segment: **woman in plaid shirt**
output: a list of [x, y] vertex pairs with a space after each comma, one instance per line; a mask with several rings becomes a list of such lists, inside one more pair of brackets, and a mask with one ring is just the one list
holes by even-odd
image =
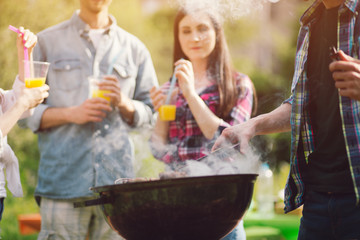
[[[176, 17], [174, 27], [174, 56], [173, 60], [175, 68], [174, 73], [177, 79], [176, 87], [171, 101], [176, 105], [176, 117], [174, 121], [163, 121], [158, 119], [151, 138], [150, 143], [153, 155], [158, 159], [164, 162], [174, 170], [187, 160], [195, 160], [209, 154], [214, 141], [224, 128], [246, 121], [250, 118], [253, 105], [254, 92], [251, 80], [245, 75], [232, 70], [230, 56], [221, 23], [215, 15], [203, 10], [196, 10], [191, 13], [181, 9]], [[164, 103], [170, 83], [166, 82], [160, 89], [154, 87], [151, 91], [151, 97], [156, 111]], [[239, 226], [240, 232], [233, 232], [225, 239], [243, 239], [245, 234], [241, 223]]]

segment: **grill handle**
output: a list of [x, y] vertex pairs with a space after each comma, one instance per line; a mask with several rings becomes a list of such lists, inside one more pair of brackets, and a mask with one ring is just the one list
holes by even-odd
[[112, 197], [106, 196], [102, 196], [102, 197], [94, 199], [78, 202], [74, 202], [74, 208], [86, 207], [91, 206], [101, 205], [106, 204], [110, 204], [114, 202], [114, 198]]

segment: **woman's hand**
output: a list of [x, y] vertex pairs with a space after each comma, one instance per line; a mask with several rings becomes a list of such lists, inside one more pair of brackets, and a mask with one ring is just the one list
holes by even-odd
[[[154, 86], [150, 90], [150, 97], [155, 111], [157, 111], [161, 106], [165, 104], [167, 96], [166, 93], [165, 95], [161, 89]], [[172, 91], [169, 105], [175, 102], [177, 100], [175, 99], [179, 91], [180, 90], [176, 87]]]
[[175, 75], [178, 80], [178, 82], [179, 86], [182, 91], [183, 95], [187, 98], [191, 95], [196, 94], [195, 84], [193, 68], [192, 64], [190, 61], [183, 59], [179, 59], [175, 64], [176, 68], [175, 69]]
[[156, 111], [164, 104], [166, 99], [166, 95], [164, 94], [163, 93], [161, 89], [154, 86], [150, 89], [150, 97], [155, 111]]
[[27, 58], [32, 60], [32, 55], [33, 49], [35, 46], [37, 42], [37, 36], [33, 33], [27, 29], [25, 29], [22, 27], [20, 27], [19, 30], [21, 33], [18, 34], [17, 38], [17, 42], [18, 62], [18, 67], [19, 79], [24, 82], [24, 65], [23, 60], [25, 59], [24, 52], [24, 47], [28, 49], [28, 54]]
[[117, 106], [122, 103], [123, 99], [123, 93], [122, 95], [120, 84], [116, 76], [112, 75], [107, 75], [103, 77], [104, 81], [101, 81], [98, 85], [100, 90], [107, 90], [110, 92], [108, 93], [104, 93], [104, 96], [109, 97], [112, 105]]
[[25, 111], [31, 108], [35, 107], [44, 101], [44, 99], [48, 97], [49, 96], [48, 89], [49, 91], [49, 86], [45, 84], [45, 85], [35, 88], [27, 88], [24, 86], [18, 89], [17, 98], [17, 102], [23, 107], [23, 111]]

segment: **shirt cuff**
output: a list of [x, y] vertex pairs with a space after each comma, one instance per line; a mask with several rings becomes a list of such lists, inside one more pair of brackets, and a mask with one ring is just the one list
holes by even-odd
[[289, 98], [284, 101], [283, 100], [283, 105], [285, 103], [289, 103], [291, 106], [293, 102], [293, 96], [290, 96]]
[[131, 127], [136, 127], [143, 126], [147, 124], [152, 125], [154, 122], [154, 118], [153, 113], [150, 107], [143, 103], [143, 102], [135, 100], [132, 100], [134, 105], [135, 110], [133, 120], [133, 125], [132, 123]]

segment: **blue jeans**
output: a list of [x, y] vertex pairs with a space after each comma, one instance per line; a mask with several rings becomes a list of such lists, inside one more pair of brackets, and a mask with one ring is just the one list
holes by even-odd
[[1, 222], [3, 212], [4, 210], [4, 198], [0, 198], [0, 220]]
[[360, 206], [356, 204], [355, 194], [345, 194], [323, 193], [310, 191], [306, 193], [303, 209], [303, 216], [301, 219], [298, 240], [323, 240], [321, 239], [331, 240], [360, 239]]
[[241, 220], [238, 224], [234, 229], [234, 230], [227, 235], [223, 238], [220, 240], [246, 240], [246, 236], [245, 231], [243, 224], [243, 220]]

